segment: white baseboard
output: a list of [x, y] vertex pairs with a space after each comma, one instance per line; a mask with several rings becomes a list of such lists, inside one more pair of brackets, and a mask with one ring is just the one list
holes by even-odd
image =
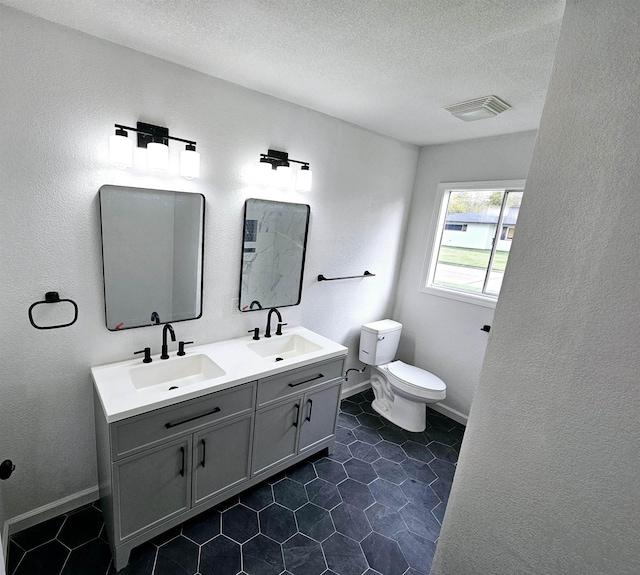
[[8, 537], [18, 532], [43, 522], [92, 502], [98, 499], [98, 485], [95, 486], [27, 512], [6, 521], [3, 530], [2, 537], [4, 548], [7, 549]]
[[436, 411], [465, 426], [466, 427], [468, 419], [468, 416], [466, 416], [462, 413], [447, 406], [439, 403], [435, 403], [431, 404], [428, 404], [428, 407]]
[[350, 397], [367, 389], [371, 387], [369, 379], [365, 381], [360, 383], [342, 390], [341, 397], [343, 399]]

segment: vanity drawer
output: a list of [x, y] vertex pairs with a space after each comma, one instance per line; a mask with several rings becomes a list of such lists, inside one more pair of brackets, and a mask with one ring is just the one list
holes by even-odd
[[112, 461], [153, 446], [168, 439], [238, 415], [254, 411], [256, 382], [252, 382], [223, 391], [218, 392], [199, 398], [123, 420], [111, 425], [112, 445]]
[[318, 363], [308, 367], [296, 369], [283, 374], [259, 380], [258, 385], [258, 407], [276, 400], [297, 394], [307, 389], [331, 380], [342, 377], [344, 358], [340, 358], [328, 362]]

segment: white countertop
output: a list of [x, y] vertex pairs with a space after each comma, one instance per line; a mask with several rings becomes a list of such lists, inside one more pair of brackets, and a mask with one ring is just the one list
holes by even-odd
[[[131, 381], [130, 368], [144, 365], [140, 358], [91, 368], [91, 375], [107, 422], [111, 423], [119, 420], [259, 379], [322, 361], [347, 355], [347, 348], [303, 327], [292, 327], [285, 330], [282, 336], [274, 336], [270, 339], [275, 342], [278, 337], [290, 336], [296, 334], [320, 346], [319, 350], [276, 362], [272, 359], [261, 357], [247, 346], [253, 343], [251, 335], [235, 339], [197, 346], [187, 346], [185, 357], [200, 354], [206, 355], [224, 371], [224, 375], [169, 391], [160, 386], [141, 389], [136, 389]], [[176, 351], [171, 351], [169, 360], [160, 360], [158, 355], [152, 356], [153, 361], [151, 365], [180, 361], [176, 356]]]

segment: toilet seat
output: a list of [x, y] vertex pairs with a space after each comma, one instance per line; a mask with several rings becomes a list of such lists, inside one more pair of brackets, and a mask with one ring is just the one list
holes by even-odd
[[438, 400], [446, 399], [446, 385], [440, 378], [429, 372], [415, 366], [410, 365], [398, 360], [390, 363], [385, 366], [390, 375], [393, 379], [394, 386], [401, 392], [427, 399]]

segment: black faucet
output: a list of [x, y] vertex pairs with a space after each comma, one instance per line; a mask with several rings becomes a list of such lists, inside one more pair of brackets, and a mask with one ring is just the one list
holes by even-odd
[[[266, 329], [264, 337], [266, 338], [270, 338], [271, 336], [271, 317], [274, 312], [275, 312], [277, 316], [280, 323], [282, 322], [282, 317], [279, 311], [274, 307], [271, 307], [268, 313]], [[282, 334], [277, 334], [280, 335]]]
[[254, 306], [258, 308], [259, 309], [263, 309], [262, 306], [259, 301], [255, 300], [253, 300], [250, 305], [249, 308], [251, 310], [255, 309], [254, 308]]
[[151, 315], [151, 322], [153, 322], [155, 324], [160, 324], [160, 318], [158, 313], [154, 311]]
[[162, 353], [159, 359], [168, 359], [169, 357], [168, 353], [167, 338], [167, 331], [169, 331], [171, 337], [171, 341], [175, 342], [176, 338], [174, 330], [172, 326], [168, 323], [166, 323], [163, 328], [163, 332]]

